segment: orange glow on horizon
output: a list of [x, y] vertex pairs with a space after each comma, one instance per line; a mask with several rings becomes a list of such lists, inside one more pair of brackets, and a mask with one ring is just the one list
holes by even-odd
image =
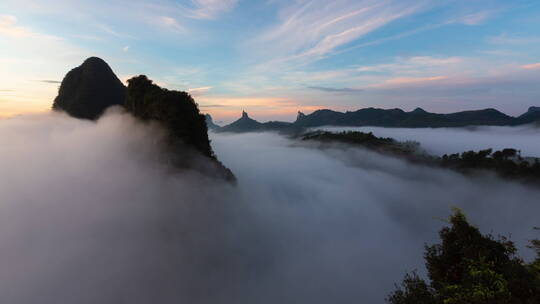
[[46, 108], [20, 108], [12, 109], [8, 107], [4, 107], [0, 105], [0, 119], [3, 119], [10, 118], [22, 115], [44, 113], [50, 110], [50, 108], [44, 109]]
[[[213, 97], [201, 96], [196, 99], [201, 113], [207, 113], [213, 116], [214, 120], [218, 121], [231, 122], [241, 117], [242, 111], [246, 111], [252, 118], [263, 122], [273, 120], [294, 120], [298, 111], [308, 114], [314, 111], [325, 107], [321, 105], [302, 105], [288, 98], [258, 97]], [[55, 96], [50, 97], [50, 93], [41, 98], [31, 98], [27, 96], [19, 96], [15, 94], [4, 94], [5, 96], [0, 96], [0, 118], [6, 118], [28, 114], [44, 113], [50, 110]]]
[[201, 110], [202, 113], [206, 113], [210, 114], [213, 118], [215, 122], [220, 121], [228, 122], [232, 122], [240, 118], [243, 110], [247, 112], [251, 118], [257, 120], [261, 122], [276, 120], [295, 120], [298, 110], [307, 114], [324, 107], [320, 106], [300, 106], [293, 109], [292, 108], [279, 110], [280, 109], [272, 110], [251, 110], [247, 107], [242, 109], [231, 109], [223, 110], [215, 109]]
[[201, 112], [210, 114], [217, 121], [231, 122], [241, 117], [242, 111], [246, 111], [252, 118], [263, 122], [271, 120], [294, 120], [298, 111], [309, 113], [324, 107], [319, 105], [302, 105], [288, 98], [276, 97], [213, 97], [203, 96], [205, 97], [196, 98]]
[[23, 97], [11, 98], [7, 99], [2, 96], [0, 98], [0, 118], [7, 118], [20, 115], [29, 114], [42, 113], [47, 111], [51, 109], [52, 102], [40, 100], [35, 100], [27, 99]]

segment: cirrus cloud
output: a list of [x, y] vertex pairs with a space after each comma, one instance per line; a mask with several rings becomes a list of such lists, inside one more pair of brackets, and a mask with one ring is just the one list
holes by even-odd
[[355, 1], [339, 0], [330, 2], [323, 0], [315, 0], [313, 1], [279, 2], [279, 22], [255, 39], [251, 44], [257, 45], [264, 51], [276, 53], [288, 60], [312, 60], [328, 54], [340, 47], [356, 40], [400, 18], [416, 13], [424, 7], [423, 1], [410, 1], [405, 4], [399, 1], [387, 1], [383, 2], [368, 0]]
[[537, 63], [522, 65], [521, 68], [524, 69], [531, 70], [536, 69], [540, 69], [540, 62], [538, 63]]
[[191, 4], [192, 8], [186, 9], [188, 17], [195, 19], [215, 19], [219, 15], [227, 12], [233, 9], [237, 4], [238, 0], [191, 0]]

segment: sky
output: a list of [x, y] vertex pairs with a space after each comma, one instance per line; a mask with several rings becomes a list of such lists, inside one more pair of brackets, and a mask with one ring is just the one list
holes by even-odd
[[474, 109], [495, 108], [511, 115], [521, 115], [530, 106], [540, 106], [540, 2], [536, 0], [289, 0], [44, 0], [1, 0], [0, 5], [0, 117], [49, 110], [60, 82], [69, 70], [79, 65], [89, 56], [98, 56], [107, 61], [121, 80], [125, 81], [134, 75], [145, 74], [159, 85], [172, 89], [189, 91], [195, 98], [203, 112], [212, 114], [217, 122], [227, 122], [239, 117], [242, 109], [258, 120], [294, 120], [298, 110], [309, 113], [317, 109], [326, 108], [343, 111], [369, 107], [413, 109], [419, 106], [429, 111], [444, 113]]

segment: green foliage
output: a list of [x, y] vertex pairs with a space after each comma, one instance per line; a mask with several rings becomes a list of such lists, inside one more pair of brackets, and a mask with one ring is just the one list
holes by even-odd
[[194, 147], [208, 157], [214, 157], [208, 137], [205, 116], [200, 113], [196, 103], [188, 93], [163, 89], [156, 85], [144, 75], [128, 79], [128, 87], [127, 96], [124, 107], [136, 117], [145, 120], [152, 120], [160, 122], [169, 131], [171, 144], [175, 145], [184, 144]]
[[390, 138], [383, 138], [377, 137], [371, 132], [367, 133], [355, 131], [346, 131], [337, 133], [322, 131], [316, 131], [302, 135], [302, 140], [315, 140], [323, 142], [339, 142], [361, 146], [378, 152], [406, 156], [410, 156], [415, 155], [420, 144], [412, 142], [402, 143]]
[[[163, 89], [153, 83], [145, 76], [137, 76], [128, 81], [129, 85], [127, 90], [105, 61], [96, 57], [90, 57], [82, 65], [70, 71], [63, 80], [57, 96], [53, 105], [53, 109], [67, 112], [70, 116], [87, 119], [97, 119], [109, 107], [115, 105], [122, 105], [134, 116], [144, 121], [151, 121], [159, 123], [167, 133], [167, 138], [168, 149], [163, 150], [167, 162], [172, 164], [174, 168], [190, 168], [212, 176], [218, 177], [231, 181], [236, 181], [231, 171], [219, 162], [211, 149], [205, 116], [200, 113], [197, 105], [193, 99], [188, 93]], [[209, 157], [208, 161], [200, 161], [199, 154]]]
[[[529, 248], [534, 249], [537, 255], [537, 256], [534, 262], [530, 264], [531, 269], [537, 276], [540, 281], [540, 240], [536, 239], [530, 242], [530, 244]], [[540, 231], [540, 228], [536, 227], [535, 229]]]
[[416, 303], [465, 304], [498, 304], [508, 303], [525, 304], [540, 303], [540, 240], [531, 241], [531, 248], [535, 249], [539, 256], [533, 263], [527, 264], [516, 256], [516, 249], [513, 243], [504, 237], [495, 239], [490, 235], [482, 235], [477, 228], [469, 224], [464, 214], [459, 210], [455, 210], [449, 221], [450, 227], [443, 228], [440, 232], [441, 243], [426, 247], [425, 257], [429, 280], [429, 284], [415, 274], [406, 276], [402, 284], [403, 288], [399, 288], [388, 297], [387, 301], [393, 304]]
[[373, 144], [381, 142], [388, 143], [392, 143], [395, 141], [390, 138], [379, 138], [374, 136], [372, 132], [367, 133], [354, 131], [344, 131], [339, 133], [327, 132], [314, 132], [304, 135], [303, 139], [306, 140], [314, 139], [321, 140], [333, 140], [345, 142], [358, 144], [373, 143]]
[[439, 162], [441, 166], [467, 172], [473, 169], [479, 169], [492, 171], [503, 177], [507, 178], [520, 179], [525, 181], [536, 182], [540, 181], [540, 164], [537, 159], [532, 164], [522, 158], [517, 150], [513, 149], [506, 149], [494, 152], [490, 149], [475, 152], [471, 151], [464, 152], [460, 155], [458, 154], [444, 155]]
[[325, 143], [333, 142], [337, 142], [360, 146], [380, 153], [403, 157], [409, 161], [416, 163], [432, 166], [438, 166], [455, 170], [466, 174], [475, 172], [479, 170], [485, 170], [493, 172], [504, 178], [515, 179], [526, 182], [535, 183], [540, 183], [540, 163], [538, 159], [533, 162], [525, 160], [520, 156], [520, 152], [515, 149], [505, 149], [493, 152], [492, 149], [481, 150], [477, 152], [473, 151], [467, 151], [460, 154], [445, 155], [441, 157], [434, 157], [421, 152], [420, 144], [416, 142], [399, 142], [391, 138], [384, 138], [375, 136], [372, 132], [367, 133], [355, 131], [346, 131], [337, 133], [325, 131], [317, 131], [308, 133], [302, 135], [301, 140], [314, 140]]
[[466, 267], [460, 284], [445, 285], [440, 292], [444, 299], [443, 304], [475, 303], [509, 303], [512, 297], [508, 287], [508, 283], [504, 276], [496, 271], [494, 262], [486, 262], [485, 258], [481, 257], [479, 261], [467, 260], [464, 264]]
[[431, 287], [423, 280], [418, 276], [416, 272], [411, 273], [413, 274], [406, 274], [404, 279], [400, 286], [396, 286], [397, 290], [390, 295], [386, 300], [390, 303], [397, 304], [434, 304], [438, 303], [436, 300], [434, 293]]
[[[144, 121], [154, 121], [160, 123], [168, 133], [167, 140], [172, 152], [170, 161], [178, 168], [195, 168], [203, 172], [207, 172], [230, 181], [236, 181], [233, 173], [218, 161], [211, 148], [205, 116], [200, 113], [197, 105], [191, 96], [185, 92], [167, 90], [156, 85], [145, 76], [141, 75], [128, 80], [127, 96], [124, 104], [125, 108], [136, 117]], [[207, 163], [196, 162], [190, 156], [186, 147], [193, 148], [211, 160]]]

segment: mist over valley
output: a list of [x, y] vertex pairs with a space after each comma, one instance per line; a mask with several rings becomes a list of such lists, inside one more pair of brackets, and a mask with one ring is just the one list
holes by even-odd
[[17, 117], [0, 121], [0, 130], [4, 143], [0, 149], [2, 164], [0, 201], [2, 256], [1, 301], [11, 303], [56, 302], [64, 298], [81, 303], [115, 303], [119, 299], [133, 303], [188, 301], [192, 303], [273, 303], [277, 302], [349, 303], [351, 298], [361, 298], [368, 303], [379, 303], [404, 273], [416, 269], [423, 273], [422, 258], [423, 244], [436, 242], [436, 231], [445, 224], [442, 220], [453, 206], [462, 208], [483, 231], [509, 235], [525, 258], [532, 259], [532, 252], [524, 247], [536, 235], [532, 229], [538, 221], [540, 189], [490, 176], [467, 177], [449, 170], [424, 167], [355, 147], [338, 144], [333, 148], [320, 150], [312, 143], [298, 142], [274, 133], [249, 133], [243, 134], [209, 133], [215, 152], [238, 178], [236, 186], [191, 170], [173, 172], [160, 160], [157, 142], [164, 136], [160, 127], [140, 123], [119, 108], [110, 110], [96, 122], [78, 120], [59, 113]]
[[0, 304], [511, 304], [540, 304], [540, 0], [431, 0], [0, 0]]

